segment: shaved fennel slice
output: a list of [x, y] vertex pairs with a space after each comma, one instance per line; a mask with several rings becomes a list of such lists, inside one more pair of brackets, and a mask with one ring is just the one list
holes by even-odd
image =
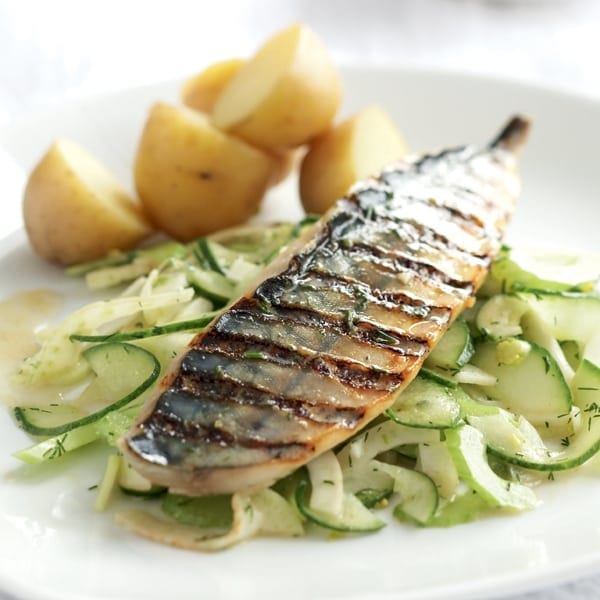
[[303, 534], [303, 528], [300, 520], [288, 502], [273, 490], [266, 489], [250, 495], [238, 493], [232, 495], [233, 523], [231, 529], [224, 533], [218, 530], [203, 529], [159, 518], [148, 512], [140, 510], [131, 510], [115, 514], [115, 522], [123, 528], [153, 541], [188, 550], [207, 551], [219, 551], [261, 534], [277, 536], [298, 536]]
[[66, 385], [80, 381], [89, 371], [89, 366], [82, 356], [82, 346], [69, 340], [73, 333], [86, 334], [96, 333], [101, 327], [108, 329], [107, 333], [111, 332], [111, 322], [136, 314], [141, 311], [189, 302], [193, 298], [194, 292], [190, 287], [172, 292], [165, 292], [145, 297], [119, 297], [111, 300], [95, 302], [85, 306], [73, 313], [56, 326], [46, 331], [42, 345], [36, 354], [25, 360], [16, 376], [16, 383], [27, 386], [33, 386], [53, 384]]

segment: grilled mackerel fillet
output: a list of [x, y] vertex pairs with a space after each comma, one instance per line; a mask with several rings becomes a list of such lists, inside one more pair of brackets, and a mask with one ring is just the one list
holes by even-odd
[[483, 148], [463, 147], [430, 154], [386, 168], [378, 177], [359, 183], [312, 228], [271, 265], [262, 280], [193, 339], [188, 348], [178, 357], [130, 431], [119, 442], [126, 457], [140, 473], [153, 482], [189, 495], [228, 493], [267, 486], [352, 435], [387, 408], [416, 375], [426, 357], [461, 310], [470, 305], [498, 250], [517, 195], [516, 156], [526, 139], [529, 126], [525, 119], [515, 116], [491, 144]]

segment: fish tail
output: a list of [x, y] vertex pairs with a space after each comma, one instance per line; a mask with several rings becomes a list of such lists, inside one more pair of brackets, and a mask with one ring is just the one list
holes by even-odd
[[490, 148], [501, 148], [514, 153], [519, 153], [525, 144], [528, 138], [531, 126], [531, 122], [528, 118], [521, 115], [514, 115], [508, 122], [498, 135], [490, 144]]

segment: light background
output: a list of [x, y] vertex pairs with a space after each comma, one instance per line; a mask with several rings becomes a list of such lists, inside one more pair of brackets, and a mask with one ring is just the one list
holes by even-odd
[[[377, 64], [425, 67], [494, 75], [563, 88], [600, 99], [600, 0], [274, 0], [234, 1], [230, 0], [145, 2], [140, 1], [0, 0], [0, 174], [3, 180], [0, 207], [0, 237], [20, 226], [20, 193], [24, 174], [1, 149], [1, 128], [6, 125], [74, 99], [168, 79], [183, 78], [220, 58], [249, 55], [270, 33], [295, 20], [311, 25], [324, 39], [338, 64]], [[600, 597], [600, 576], [521, 597], [517, 600], [586, 600]]]

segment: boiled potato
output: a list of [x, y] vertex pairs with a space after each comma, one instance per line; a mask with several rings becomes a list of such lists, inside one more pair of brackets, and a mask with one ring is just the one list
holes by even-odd
[[184, 105], [199, 111], [207, 113], [211, 113], [215, 103], [223, 90], [231, 79], [245, 62], [243, 59], [228, 59], [211, 65], [194, 77], [185, 82], [181, 92], [181, 98]]
[[214, 106], [213, 119], [216, 127], [236, 135], [253, 144], [266, 148], [297, 147], [326, 130], [338, 109], [341, 99], [341, 81], [324, 45], [310, 29], [301, 25], [295, 25], [278, 33], [265, 44], [252, 59], [243, 65], [225, 88]]
[[284, 181], [299, 163], [302, 151], [298, 149], [290, 150], [271, 151], [270, 153], [275, 162], [275, 167], [269, 185], [274, 186]]
[[[245, 62], [241, 59], [230, 59], [212, 64], [196, 76], [187, 81], [184, 85], [181, 94], [183, 104], [193, 109], [208, 113], [212, 111], [216, 101], [227, 84]], [[296, 153], [292, 150], [274, 150], [269, 153], [274, 157], [275, 167], [269, 186], [279, 185], [290, 173], [296, 164]]]
[[401, 158], [408, 152], [408, 147], [401, 134], [387, 114], [378, 106], [372, 106], [363, 109], [313, 141], [301, 164], [300, 175], [300, 192], [302, 204], [308, 213], [324, 213], [334, 202], [345, 194], [350, 186], [358, 180], [376, 173], [388, 163]]
[[141, 137], [135, 162], [135, 183], [142, 205], [156, 226], [180, 241], [187, 241], [213, 231], [243, 223], [257, 211], [275, 168], [273, 157], [215, 128], [205, 114], [183, 107], [176, 107], [160, 103], [152, 108]]
[[55, 142], [37, 165], [29, 177], [24, 194], [23, 213], [26, 231], [33, 249], [43, 258], [63, 264], [72, 264], [102, 257], [112, 249], [130, 249], [152, 232], [152, 228], [139, 207], [110, 172], [94, 158], [75, 143], [67, 140], [60, 140]]

